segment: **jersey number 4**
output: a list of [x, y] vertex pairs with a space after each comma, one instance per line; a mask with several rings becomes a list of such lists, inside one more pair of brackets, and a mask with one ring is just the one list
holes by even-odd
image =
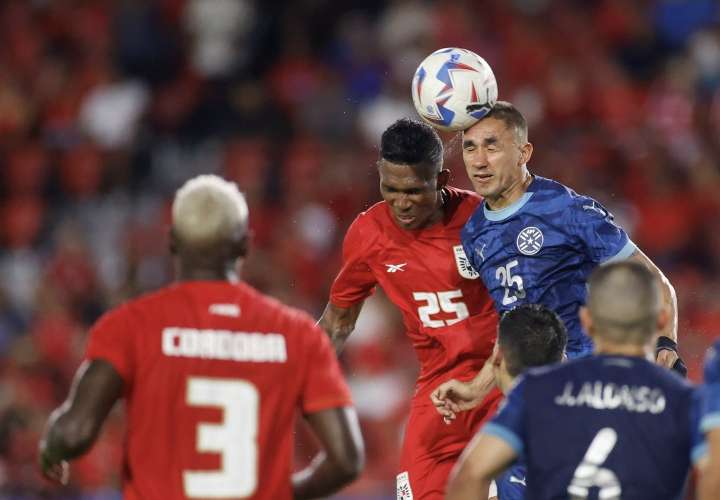
[[[461, 301], [453, 301], [463, 297], [461, 290], [450, 290], [452, 291], [430, 292], [413, 292], [413, 298], [417, 301], [423, 303], [418, 309], [418, 315], [423, 325], [429, 328], [438, 328], [454, 324], [468, 317], [469, 313], [468, 309], [465, 303]], [[432, 316], [442, 312], [453, 314], [456, 316], [447, 320], [437, 319], [433, 319]]]
[[520, 275], [513, 275], [511, 270], [519, 264], [517, 259], [508, 262], [505, 266], [496, 267], [495, 277], [501, 282], [501, 285], [504, 289], [504, 296], [502, 300], [502, 305], [509, 305], [514, 303], [519, 299], [523, 299], [526, 295], [522, 278]]
[[201, 453], [220, 453], [222, 468], [214, 471], [184, 470], [183, 477], [185, 495], [190, 498], [241, 498], [250, 496], [255, 492], [257, 485], [257, 443], [259, 400], [259, 393], [254, 385], [246, 381], [231, 379], [192, 377], [187, 380], [187, 403], [191, 406], [218, 407], [223, 410], [223, 420], [220, 424], [200, 423], [197, 429], [197, 450]]
[[587, 499], [591, 488], [599, 488], [599, 498], [605, 500], [620, 500], [622, 490], [619, 480], [614, 472], [602, 466], [617, 443], [617, 432], [613, 429], [608, 427], [602, 429], [596, 434], [586, 452], [582, 461], [575, 470], [572, 480], [567, 491], [571, 500]]

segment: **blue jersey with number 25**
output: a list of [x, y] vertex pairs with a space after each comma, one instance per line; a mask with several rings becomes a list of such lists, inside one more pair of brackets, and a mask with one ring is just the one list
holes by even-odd
[[586, 280], [593, 269], [599, 264], [628, 258], [637, 249], [623, 229], [616, 225], [611, 214], [595, 200], [578, 194], [560, 183], [536, 175], [527, 190], [520, 199], [508, 207], [495, 211], [489, 210], [485, 202], [477, 208], [460, 233], [465, 253], [493, 298], [497, 310], [501, 313], [524, 303], [538, 303], [549, 307], [561, 317], [568, 331], [567, 356], [574, 357], [590, 354], [592, 348], [591, 340], [583, 331], [579, 323], [578, 308], [586, 302]]
[[597, 355], [547, 367], [528, 370], [509, 394], [505, 404], [491, 421], [480, 432], [501, 438], [516, 452], [527, 468], [527, 499], [545, 500], [564, 498], [619, 500], [681, 499], [690, 464], [702, 457], [703, 445], [699, 430], [699, 397], [693, 386], [669, 370], [639, 357]]

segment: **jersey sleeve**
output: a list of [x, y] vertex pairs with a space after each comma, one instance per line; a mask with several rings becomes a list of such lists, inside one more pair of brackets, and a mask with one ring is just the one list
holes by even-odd
[[126, 389], [132, 383], [134, 363], [133, 332], [136, 327], [130, 328], [128, 318], [129, 310], [126, 305], [104, 314], [93, 326], [90, 331], [85, 357], [88, 360], [101, 359], [111, 364], [124, 381]]
[[574, 199], [569, 211], [568, 224], [568, 230], [580, 239], [590, 260], [596, 264], [603, 264], [626, 259], [632, 255], [636, 249], [635, 245], [629, 238], [626, 232], [615, 222], [614, 217], [606, 208], [592, 198], [585, 196], [579, 196]]
[[484, 426], [481, 432], [484, 434], [496, 436], [504, 441], [515, 451], [518, 456], [522, 456], [524, 450], [525, 436], [525, 418], [526, 410], [525, 393], [527, 381], [523, 376], [508, 395], [501, 408], [493, 419]]
[[704, 368], [704, 384], [701, 389], [700, 428], [703, 433], [720, 427], [720, 358], [717, 353], [720, 348], [720, 341], [718, 341], [707, 351]]
[[705, 387], [701, 387], [693, 389], [693, 395], [691, 399], [690, 416], [690, 429], [691, 449], [690, 457], [691, 463], [695, 464], [703, 458], [708, 453], [708, 446], [705, 437], [705, 432], [718, 427], [718, 425], [711, 426], [705, 429], [703, 425], [705, 420], [702, 414], [703, 410], [704, 400], [706, 396]]
[[305, 329], [304, 336], [306, 340], [305, 353], [305, 371], [301, 394], [301, 409], [305, 414], [352, 405], [352, 401], [349, 390], [342, 373], [336, 355], [326, 334], [310, 320], [302, 327]]
[[367, 261], [368, 255], [368, 248], [367, 244], [372, 235], [367, 223], [363, 219], [366, 215], [360, 214], [347, 230], [343, 245], [343, 260], [341, 269], [332, 285], [330, 293], [330, 302], [336, 306], [346, 308], [361, 302], [373, 292], [377, 281]]

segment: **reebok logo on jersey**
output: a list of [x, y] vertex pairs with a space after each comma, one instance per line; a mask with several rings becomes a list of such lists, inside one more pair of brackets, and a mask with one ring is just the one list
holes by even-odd
[[523, 229], [519, 234], [516, 241], [517, 248], [523, 255], [534, 255], [538, 253], [542, 247], [544, 242], [544, 237], [542, 232], [539, 228], [532, 226]]
[[222, 316], [235, 317], [240, 317], [240, 307], [235, 304], [229, 304], [217, 303], [209, 305], [209, 313]]
[[509, 482], [512, 483], [516, 483], [520, 484], [525, 487], [527, 487], [525, 478], [518, 478], [512, 475], [509, 478]]
[[402, 263], [398, 264], [385, 264], [388, 273], [394, 273], [399, 271], [403, 272], [405, 270], [404, 267], [408, 264], [406, 263]]

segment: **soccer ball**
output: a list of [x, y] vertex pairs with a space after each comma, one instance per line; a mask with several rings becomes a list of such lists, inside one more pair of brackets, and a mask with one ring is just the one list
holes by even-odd
[[414, 75], [412, 82], [412, 94], [414, 106], [422, 119], [440, 130], [455, 131], [467, 129], [488, 113], [497, 101], [498, 89], [495, 77], [489, 64], [482, 58], [470, 50], [459, 48], [444, 48], [434, 52], [421, 62]]

